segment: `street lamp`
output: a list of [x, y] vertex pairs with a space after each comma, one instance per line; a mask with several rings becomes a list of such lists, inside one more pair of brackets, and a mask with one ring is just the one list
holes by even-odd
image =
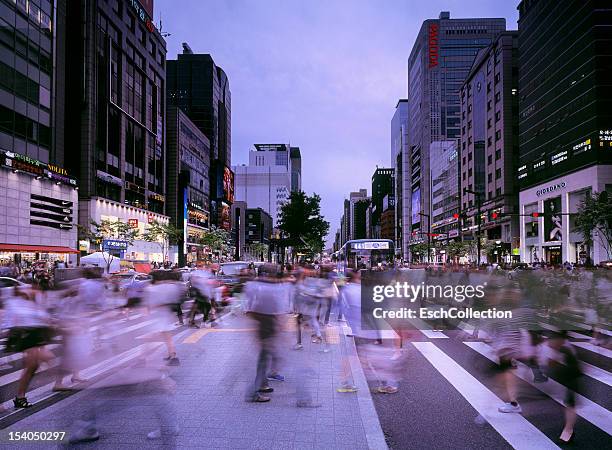
[[430, 258], [431, 235], [431, 226], [430, 215], [422, 212], [417, 213], [422, 217], [427, 217], [428, 223], [428, 230], [427, 237], [428, 235], [427, 246], [427, 262], [429, 262]]
[[477, 267], [481, 266], [480, 265], [481, 249], [481, 198], [483, 194], [472, 190], [467, 188], [464, 188], [463, 192], [467, 194], [471, 194], [476, 197], [477, 209]]

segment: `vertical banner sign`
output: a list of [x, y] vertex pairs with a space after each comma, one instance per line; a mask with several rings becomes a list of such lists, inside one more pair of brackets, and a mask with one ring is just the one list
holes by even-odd
[[187, 254], [187, 244], [188, 238], [187, 240], [188, 234], [187, 230], [188, 216], [188, 191], [187, 187], [184, 187], [183, 192], [183, 254]]
[[562, 241], [562, 227], [561, 204], [561, 197], [555, 197], [544, 201], [544, 211], [545, 215], [544, 220], [544, 233], [546, 241]]
[[439, 27], [439, 23], [430, 23], [428, 33], [428, 44], [429, 50], [428, 54], [429, 66], [430, 69], [438, 66], [439, 48], [439, 33], [438, 35]]

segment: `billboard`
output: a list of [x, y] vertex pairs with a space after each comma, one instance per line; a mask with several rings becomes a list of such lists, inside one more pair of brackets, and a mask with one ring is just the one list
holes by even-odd
[[234, 174], [229, 167], [225, 166], [223, 173], [223, 199], [230, 203], [234, 203]]
[[219, 224], [220, 228], [222, 228], [227, 231], [231, 231], [231, 211], [230, 206], [223, 202], [222, 202], [220, 207], [219, 216]]
[[416, 188], [412, 193], [411, 202], [411, 212], [412, 224], [420, 223], [420, 203], [421, 197], [420, 192], [420, 188]]
[[546, 241], [562, 241], [562, 227], [561, 204], [561, 197], [559, 196], [544, 201], [544, 236]]

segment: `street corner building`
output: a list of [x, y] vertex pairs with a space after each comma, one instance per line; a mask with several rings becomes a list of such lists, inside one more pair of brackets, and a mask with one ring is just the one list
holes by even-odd
[[64, 70], [65, 66], [65, 2], [42, 0], [38, 2], [0, 2], [0, 24], [2, 28], [0, 67], [0, 264], [29, 262], [42, 259], [53, 261], [76, 262], [78, 196], [78, 181], [75, 173], [66, 166], [65, 146], [63, 133], [65, 118], [64, 98], [65, 94]]
[[558, 264], [565, 262], [597, 263], [609, 259], [606, 251], [599, 239], [593, 239], [592, 245], [585, 242], [583, 236], [575, 230], [575, 214], [588, 193], [600, 192], [612, 189], [612, 72], [610, 68], [610, 49], [612, 45], [612, 31], [609, 20], [609, 9], [595, 7], [608, 2], [589, 1], [581, 2], [576, 1], [560, 2], [546, 0], [538, 1], [525, 0], [519, 4], [519, 62], [521, 69], [519, 80], [519, 157], [517, 179], [520, 187], [519, 200], [520, 214], [521, 260], [528, 263], [543, 262]]

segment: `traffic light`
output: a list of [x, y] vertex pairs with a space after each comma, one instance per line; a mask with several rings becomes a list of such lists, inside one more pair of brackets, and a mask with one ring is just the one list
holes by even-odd
[[493, 222], [501, 218], [503, 214], [497, 211], [489, 211], [488, 213], [488, 217], [487, 217], [489, 222]]
[[457, 220], [465, 220], [467, 217], [466, 213], [461, 212], [457, 212], [453, 214], [452, 217]]
[[532, 212], [531, 215], [531, 217], [536, 218], [537, 218], [543, 213], [537, 212]]

